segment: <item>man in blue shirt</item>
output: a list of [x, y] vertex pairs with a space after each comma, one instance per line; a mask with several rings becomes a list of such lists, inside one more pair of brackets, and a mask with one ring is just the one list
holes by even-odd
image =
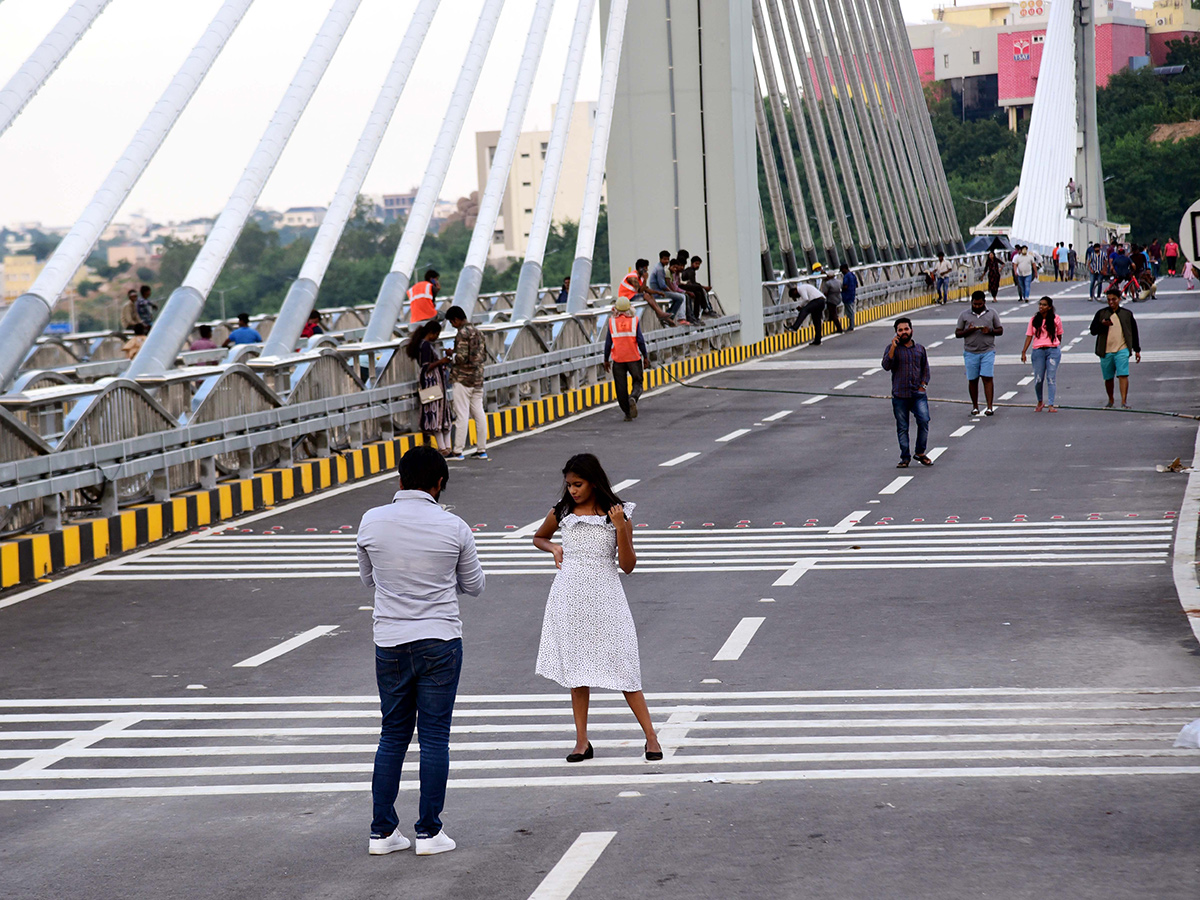
[[854, 324], [855, 304], [858, 280], [847, 264], [843, 263], [840, 268], [842, 278], [841, 297], [844, 314], [848, 320], [847, 331], [854, 331]]
[[659, 256], [659, 262], [651, 272], [647, 286], [653, 291], [665, 297], [671, 302], [666, 314], [673, 319], [677, 318], [687, 299], [684, 293], [671, 290], [667, 282], [666, 268], [671, 262], [671, 255], [669, 251], [661, 250]]
[[925, 453], [930, 419], [926, 388], [930, 379], [930, 368], [925, 348], [914, 341], [911, 320], [902, 316], [894, 322], [895, 336], [883, 354], [881, 367], [892, 374], [892, 403], [901, 455], [897, 468], [907, 468], [910, 462], [909, 417], [911, 412], [917, 422], [917, 437], [914, 457], [923, 465], [930, 466], [934, 463]]
[[235, 344], [263, 343], [263, 339], [260, 333], [249, 325], [249, 314], [241, 312], [238, 316], [239, 327], [231, 331], [223, 346], [227, 348]]

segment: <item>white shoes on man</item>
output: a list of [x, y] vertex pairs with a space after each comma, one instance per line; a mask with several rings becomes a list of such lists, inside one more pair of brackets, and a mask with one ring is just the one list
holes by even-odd
[[443, 830], [429, 838], [416, 838], [416, 855], [428, 856], [455, 850], [456, 844]]
[[[412, 846], [411, 842], [397, 830], [385, 838], [369, 838], [369, 855], [385, 855], [396, 851], [405, 850]], [[456, 844], [443, 830], [431, 838], [416, 838], [416, 855], [428, 856], [455, 850]]]

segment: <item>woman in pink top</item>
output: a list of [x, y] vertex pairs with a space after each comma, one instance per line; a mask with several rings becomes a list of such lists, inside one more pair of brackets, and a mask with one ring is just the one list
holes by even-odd
[[1047, 386], [1047, 406], [1049, 412], [1056, 412], [1056, 372], [1061, 360], [1060, 346], [1063, 333], [1061, 318], [1056, 314], [1051, 298], [1045, 295], [1039, 302], [1038, 312], [1032, 317], [1027, 328], [1025, 343], [1021, 355], [1021, 362], [1026, 362], [1026, 354], [1032, 343], [1032, 352], [1037, 402], [1035, 412], [1043, 411], [1043, 385]]
[[1176, 273], [1176, 267], [1178, 262], [1179, 250], [1179, 245], [1172, 237], [1163, 248], [1163, 252], [1169, 276], [1174, 276]]

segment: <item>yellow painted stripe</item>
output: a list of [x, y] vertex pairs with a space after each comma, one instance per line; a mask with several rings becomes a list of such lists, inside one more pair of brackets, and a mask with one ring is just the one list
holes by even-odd
[[136, 514], [132, 511], [127, 511], [120, 514], [121, 539], [122, 545], [121, 549], [126, 550], [134, 548], [137, 544], [136, 537]]
[[298, 467], [300, 472], [301, 480], [301, 489], [304, 494], [312, 493], [314, 486], [314, 465], [310, 462], [305, 462]]
[[19, 565], [18, 542], [12, 541], [0, 544], [0, 587], [8, 587], [19, 582]]
[[81, 526], [75, 525], [63, 528], [63, 551], [64, 567], [79, 565], [81, 561]]
[[346, 457], [340, 454], [334, 458], [336, 467], [336, 479], [338, 484], [345, 483], [348, 479], [348, 469]]
[[213, 518], [217, 520], [229, 519], [232, 515], [232, 489], [230, 485], [222, 485], [218, 487], [218, 501], [219, 505], [216, 514]]
[[149, 542], [153, 542], [161, 540], [164, 534], [163, 525], [163, 504], [156, 504], [147, 507], [147, 538]]
[[248, 479], [240, 480], [236, 483], [240, 494], [241, 508], [244, 512], [254, 509], [254, 500], [253, 483], [254, 479]]
[[264, 506], [273, 506], [275, 503], [275, 493], [273, 476], [268, 472], [255, 476], [260, 480]]
[[172, 528], [174, 534], [182, 533], [187, 531], [187, 501], [186, 497], [177, 497], [170, 500], [172, 511]]
[[389, 470], [396, 468], [395, 449], [395, 440], [384, 442], [384, 465]]
[[293, 469], [281, 469], [281, 500], [291, 500], [295, 495], [295, 475]]

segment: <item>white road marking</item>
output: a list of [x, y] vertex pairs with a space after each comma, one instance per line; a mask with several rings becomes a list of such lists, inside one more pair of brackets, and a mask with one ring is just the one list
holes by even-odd
[[569, 897], [615, 836], [615, 831], [605, 832], [585, 832], [581, 834], [545, 877], [529, 898], [529, 900], [565, 900]]
[[855, 510], [841, 520], [829, 530], [828, 534], [843, 534], [849, 531], [855, 525], [871, 512], [868, 510]]
[[699, 452], [689, 452], [659, 464], [660, 467], [672, 467], [688, 461], [701, 455]]
[[1009, 400], [1017, 396], [1019, 392], [1017, 391], [1010, 391], [1001, 395], [999, 399], [1003, 401]]
[[883, 371], [882, 367], [874, 367], [867, 370], [862, 373], [862, 377], [866, 377]]
[[964, 436], [972, 430], [974, 429], [975, 425], [962, 425], [948, 436], [954, 438]]
[[765, 621], [765, 617], [744, 617], [734, 628], [731, 634], [713, 658], [714, 661], [733, 661], [738, 660], [757, 631]]
[[614, 493], [618, 493], [623, 490], [625, 490], [635, 485], [640, 482], [640, 479], [626, 479], [612, 486]]
[[842, 390], [846, 388], [854, 385], [857, 383], [857, 379], [850, 379], [839, 384], [834, 387], [834, 390]]
[[1019, 386], [1026, 386], [1034, 381], [1034, 377], [1032, 374], [1021, 379], [1017, 382]]
[[716, 439], [716, 442], [729, 442], [745, 434], [749, 433], [752, 429], [742, 428], [736, 430]]
[[931, 460], [936, 461], [943, 453], [947, 451], [948, 447], [937, 447], [930, 449], [927, 453], [927, 455]]
[[305, 644], [337, 629], [337, 625], [321, 625], [308, 630], [269, 649], [235, 664], [234, 667], [257, 667]]
[[792, 410], [782, 410], [771, 415], [763, 417], [763, 422], [773, 422], [784, 418], [792, 413]]
[[803, 401], [801, 405], [811, 405], [819, 402], [824, 399], [828, 398], [828, 395], [817, 395], [804, 401]]
[[538, 530], [544, 521], [544, 517], [527, 524], [514, 531], [507, 532], [503, 535], [507, 539], [516, 539], [528, 537], [534, 535]]
[[929, 344], [927, 349], [933, 349], [943, 345], [944, 341], [940, 340]]
[[665, 760], [673, 757], [679, 747], [685, 743], [690, 725], [698, 720], [700, 715], [699, 711], [677, 711], [672, 713], [665, 724], [658, 731], [658, 736]]
[[814, 558], [805, 558], [799, 560], [784, 571], [773, 583], [774, 586], [788, 586], [793, 585], [810, 569], [816, 564], [817, 560]]
[[908, 483], [913, 480], [914, 476], [908, 475], [897, 477], [878, 493], [882, 495], [895, 494]]

